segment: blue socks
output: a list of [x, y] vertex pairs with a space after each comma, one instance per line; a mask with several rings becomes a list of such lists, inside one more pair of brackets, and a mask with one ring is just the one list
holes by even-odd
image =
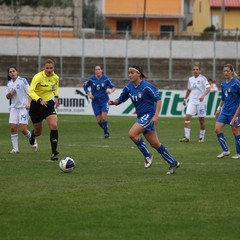
[[219, 133], [218, 135], [217, 133], [217, 137], [220, 144], [222, 148], [222, 150], [226, 152], [227, 150], [228, 152], [228, 147], [225, 137], [223, 133]]
[[145, 158], [148, 157], [152, 156], [151, 155], [143, 139], [141, 138], [136, 142], [134, 142], [137, 146], [140, 151], [141, 151]]
[[235, 140], [236, 150], [237, 154], [240, 154], [240, 135], [236, 136], [235, 135]]
[[177, 162], [173, 157], [168, 151], [164, 145], [162, 145], [157, 149], [156, 149], [161, 155], [166, 162], [172, 166], [178, 165], [177, 164]]
[[100, 126], [103, 130], [102, 122], [101, 122], [97, 124]]
[[[172, 166], [178, 165], [177, 164], [177, 162], [173, 157], [168, 151], [164, 145], [162, 145], [157, 149], [156, 149], [161, 155], [165, 161], [167, 161], [168, 164]], [[145, 158], [148, 157], [152, 156], [151, 155], [145, 143], [141, 137], [139, 140], [140, 141], [135, 142], [135, 143], [140, 151], [141, 151]]]
[[108, 121], [102, 121], [101, 124], [102, 127], [104, 131], [105, 136], [107, 133], [108, 135]]

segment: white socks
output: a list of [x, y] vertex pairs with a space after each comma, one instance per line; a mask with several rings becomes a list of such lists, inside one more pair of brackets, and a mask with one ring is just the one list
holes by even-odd
[[11, 138], [13, 149], [16, 149], [14, 150], [19, 151], [18, 144], [18, 134], [11, 134]]

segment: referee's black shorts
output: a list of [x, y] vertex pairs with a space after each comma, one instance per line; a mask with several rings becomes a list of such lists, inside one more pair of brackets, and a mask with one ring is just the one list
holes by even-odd
[[31, 101], [31, 103], [29, 113], [32, 123], [37, 123], [41, 122], [47, 117], [51, 115], [55, 115], [56, 113], [54, 106], [55, 104], [53, 100], [51, 100], [46, 103], [48, 103], [47, 106], [42, 106], [39, 102]]

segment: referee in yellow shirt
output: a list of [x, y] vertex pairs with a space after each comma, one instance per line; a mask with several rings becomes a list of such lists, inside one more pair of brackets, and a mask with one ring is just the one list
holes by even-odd
[[40, 136], [42, 132], [42, 121], [45, 119], [50, 129], [50, 138], [52, 154], [51, 155], [51, 160], [55, 161], [58, 160], [58, 156], [59, 152], [57, 151], [58, 141], [58, 118], [56, 113], [55, 108], [59, 106], [58, 97], [59, 79], [58, 75], [54, 73], [54, 61], [51, 59], [46, 59], [44, 63], [44, 67], [43, 71], [39, 72], [34, 76], [30, 85], [28, 93], [32, 100], [31, 103], [29, 113], [31, 120], [33, 124], [33, 128], [29, 141], [31, 145], [34, 145], [36, 137]]

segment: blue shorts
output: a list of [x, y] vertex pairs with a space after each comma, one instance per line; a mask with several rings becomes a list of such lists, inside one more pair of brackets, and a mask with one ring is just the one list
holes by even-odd
[[[217, 120], [217, 122], [218, 122], [230, 125], [230, 123], [234, 115], [235, 114], [231, 115], [221, 112]], [[235, 127], [240, 126], [240, 116], [238, 116], [238, 123], [239, 124], [235, 123], [234, 124]]]
[[102, 114], [102, 112], [104, 112], [108, 113], [109, 109], [108, 100], [106, 101], [107, 100], [102, 100], [98, 99], [100, 100], [93, 100], [92, 102], [92, 106], [94, 113], [95, 116], [98, 116]]
[[148, 114], [143, 115], [142, 117], [138, 118], [137, 123], [141, 125], [145, 130], [143, 133], [144, 135], [147, 131], [151, 131], [151, 130], [155, 131], [156, 129], [152, 121], [153, 116]]

